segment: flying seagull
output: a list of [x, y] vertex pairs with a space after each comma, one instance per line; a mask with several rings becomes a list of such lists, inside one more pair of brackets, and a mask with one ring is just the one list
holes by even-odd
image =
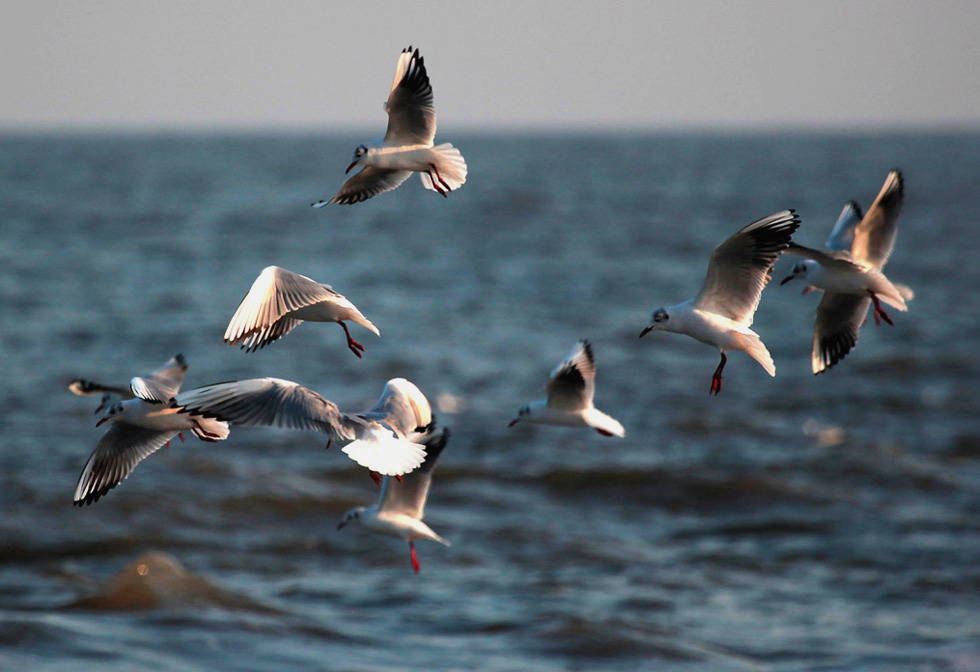
[[414, 542], [421, 539], [434, 540], [447, 546], [451, 543], [435, 533], [422, 519], [436, 461], [448, 442], [449, 430], [443, 429], [438, 433], [431, 434], [422, 441], [426, 451], [426, 458], [422, 465], [400, 480], [385, 476], [382, 481], [378, 503], [370, 507], [360, 506], [347, 511], [336, 529], [341, 529], [349, 523], [357, 523], [374, 533], [397, 537], [407, 542], [410, 548], [411, 560], [414, 571], [418, 573], [420, 569]]
[[865, 323], [868, 309], [873, 303], [875, 322], [880, 326], [882, 320], [892, 325], [893, 321], [881, 306], [881, 301], [902, 311], [907, 311], [906, 301], [915, 296], [910, 288], [890, 281], [882, 272], [897, 238], [897, 219], [903, 203], [904, 183], [902, 173], [896, 169], [889, 173], [878, 196], [862, 218], [858, 203], [852, 201], [845, 206], [827, 241], [827, 250], [817, 250], [792, 243], [784, 252], [807, 258], [794, 266], [791, 274], [781, 281], [781, 285], [799, 277], [807, 283], [804, 294], [816, 288], [825, 292], [816, 310], [811, 359], [813, 373], [818, 374], [830, 369], [844, 358], [856, 344], [860, 327]]
[[170, 442], [176, 436], [183, 438], [182, 431], [190, 430], [203, 441], [216, 441], [226, 439], [230, 431], [226, 423], [192, 415], [181, 415], [169, 405], [171, 398], [178, 393], [187, 369], [183, 356], [178, 354], [159, 369], [144, 377], [133, 377], [130, 387], [131, 398], [112, 404], [97, 424], [112, 423], [85, 464], [74, 492], [74, 506], [91, 505], [128, 477], [142, 460]]
[[365, 347], [352, 338], [345, 321], [351, 321], [368, 329], [380, 337], [378, 328], [365, 317], [351, 301], [327, 285], [321, 284], [307, 277], [276, 266], [268, 266], [261, 272], [233, 315], [224, 334], [224, 342], [229, 345], [239, 345], [248, 352], [260, 349], [286, 335], [303, 321], [336, 322], [342, 327], [346, 335], [348, 348], [360, 359]]
[[362, 413], [343, 413], [335, 404], [313, 391], [294, 382], [275, 378], [260, 378], [213, 384], [178, 394], [172, 403], [184, 413], [219, 419], [232, 425], [253, 426], [274, 426], [290, 429], [319, 431], [328, 435], [330, 441], [348, 442], [342, 451], [360, 465], [380, 474], [400, 476], [410, 472], [424, 462], [425, 450], [418, 442], [432, 427], [431, 408], [427, 399], [415, 385], [403, 378], [389, 380], [375, 406]]
[[618, 421], [593, 406], [595, 387], [595, 364], [591, 345], [586, 339], [577, 343], [566, 358], [553, 370], [545, 387], [548, 398], [534, 401], [521, 407], [517, 417], [509, 423], [510, 428], [521, 421], [534, 423], [583, 427], [591, 427], [604, 436], [624, 437], [625, 431]]
[[389, 118], [385, 137], [357, 146], [347, 173], [359, 165], [363, 169], [348, 179], [332, 199], [313, 203], [313, 207], [322, 207], [331, 203], [355, 204], [396, 188], [409, 178], [413, 172], [418, 172], [425, 187], [446, 197], [449, 192], [459, 188], [466, 181], [467, 166], [459, 150], [449, 143], [433, 146], [436, 130], [436, 116], [431, 88], [422, 56], [410, 46], [401, 52], [390, 94], [384, 106]]
[[641, 338], [651, 331], [660, 330], [684, 334], [721, 350], [721, 361], [713, 375], [709, 394], [719, 394], [722, 384], [722, 372], [727, 361], [726, 351], [741, 349], [757, 360], [771, 376], [775, 376], [775, 366], [770, 354], [758, 335], [750, 328], [764, 288], [770, 279], [773, 264], [780, 254], [790, 243], [792, 235], [801, 223], [794, 210], [784, 210], [758, 220], [739, 230], [713, 251], [703, 286], [695, 298], [673, 306], [659, 308], [652, 314], [650, 324], [639, 333]]

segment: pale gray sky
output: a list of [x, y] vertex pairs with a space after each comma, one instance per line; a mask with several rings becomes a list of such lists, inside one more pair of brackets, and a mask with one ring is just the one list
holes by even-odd
[[400, 49], [411, 44], [421, 48], [432, 80], [441, 129], [545, 127], [555, 128], [819, 127], [980, 126], [980, 3], [866, 0], [739, 2], [662, 1], [626, 2], [430, 2], [181, 0], [160, 2], [5, 0], [0, 25], [0, 129], [51, 128], [296, 128], [319, 131], [357, 127], [384, 129], [383, 107]]

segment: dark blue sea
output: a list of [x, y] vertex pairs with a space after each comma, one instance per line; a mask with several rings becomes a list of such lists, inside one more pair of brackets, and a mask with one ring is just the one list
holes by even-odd
[[[980, 140], [979, 134], [477, 135], [450, 137], [470, 164], [467, 184], [445, 200], [413, 178], [396, 191], [354, 206], [309, 207], [337, 192], [360, 133], [347, 135], [66, 135], [0, 136], [0, 670], [161, 671], [396, 670], [846, 670], [948, 672], [980, 670]], [[425, 520], [453, 546], [418, 543], [421, 574], [413, 574], [406, 544], [356, 528], [334, 529], [346, 508], [375, 501], [378, 490], [364, 472], [317, 433], [237, 427], [225, 443], [177, 442], [142, 462], [132, 476], [91, 508], [71, 506], [76, 479], [100, 436], [93, 399], [71, 395], [65, 385], [74, 376], [115, 383], [149, 372], [180, 351], [190, 364], [184, 389], [231, 379], [272, 376], [299, 381], [349, 411], [370, 407], [389, 377], [406, 376], [424, 391], [453, 437], [436, 470]], [[803, 219], [796, 240], [820, 247], [847, 199], [869, 206], [893, 166], [905, 174], [905, 203], [888, 275], [916, 290], [908, 313], [891, 312], [895, 326], [866, 324], [855, 351], [828, 374], [812, 376], [809, 351], [817, 294], [800, 296], [800, 283], [766, 288], [754, 325], [777, 361], [774, 379], [744, 353], [730, 353], [721, 395], [707, 395], [718, 351], [675, 333], [636, 338], [654, 309], [695, 295], [713, 247], [740, 227], [778, 210], [795, 207]], [[351, 326], [367, 350], [363, 361], [350, 354], [337, 324], [307, 324], [259, 353], [224, 346], [223, 329], [255, 277], [270, 263], [313, 277], [347, 295], [381, 330], [382, 338]], [[508, 424], [521, 404], [540, 396], [549, 372], [581, 337], [592, 341], [598, 367], [596, 405], [623, 422], [626, 439], [607, 439], [589, 430]], [[793, 262], [783, 258], [774, 275], [782, 279]]]

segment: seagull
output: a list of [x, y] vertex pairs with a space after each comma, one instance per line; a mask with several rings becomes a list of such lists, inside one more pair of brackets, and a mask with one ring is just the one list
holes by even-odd
[[764, 367], [768, 374], [775, 377], [775, 366], [770, 354], [758, 335], [750, 328], [764, 288], [771, 277], [772, 266], [782, 250], [786, 249], [801, 221], [792, 209], [781, 211], [758, 220], [739, 230], [713, 251], [703, 286], [696, 297], [680, 304], [660, 308], [653, 312], [650, 324], [639, 333], [641, 338], [651, 331], [660, 330], [686, 334], [704, 343], [718, 347], [721, 353], [721, 361], [713, 375], [709, 394], [718, 395], [722, 385], [722, 372], [727, 361], [726, 352], [732, 350], [744, 350]]
[[420, 539], [433, 540], [450, 547], [450, 542], [435, 533], [422, 519], [432, 477], [432, 471], [439, 456], [448, 442], [449, 430], [444, 428], [438, 433], [431, 434], [423, 441], [427, 455], [422, 465], [399, 481], [386, 476], [382, 480], [378, 503], [370, 507], [360, 506], [347, 511], [336, 529], [341, 529], [351, 522], [357, 523], [374, 533], [397, 537], [407, 542], [410, 548], [411, 560], [415, 573], [419, 573], [420, 569], [414, 542]]
[[315, 392], [292, 381], [274, 378], [258, 378], [209, 385], [177, 394], [172, 403], [182, 412], [217, 419], [233, 425], [254, 426], [276, 426], [291, 429], [321, 431], [329, 436], [328, 448], [334, 440], [349, 442], [342, 450], [353, 460], [371, 471], [385, 475], [401, 476], [418, 467], [424, 461], [425, 449], [418, 442], [433, 426], [431, 408], [424, 394], [411, 382], [403, 378], [389, 380], [375, 405], [363, 413], [342, 413], [335, 404]]
[[531, 402], [520, 408], [517, 417], [509, 423], [509, 428], [521, 421], [536, 423], [581, 427], [591, 427], [604, 436], [624, 437], [625, 433], [621, 423], [593, 406], [595, 386], [595, 364], [591, 345], [586, 339], [577, 343], [566, 358], [553, 370], [545, 387], [547, 398]]
[[182, 431], [190, 430], [203, 441], [217, 441], [227, 438], [229, 431], [227, 424], [192, 415], [178, 415], [177, 410], [170, 407], [169, 402], [182, 385], [187, 366], [182, 355], [178, 354], [159, 369], [144, 377], [133, 377], [128, 393], [132, 398], [111, 404], [96, 425], [113, 422], [84, 466], [74, 493], [74, 506], [91, 505], [128, 477], [142, 460], [170, 442], [176, 435], [183, 439]]
[[312, 204], [316, 209], [332, 203], [355, 204], [396, 188], [411, 176], [412, 172], [418, 172], [425, 187], [447, 197], [448, 192], [458, 189], [466, 181], [467, 166], [458, 149], [447, 143], [433, 146], [436, 129], [436, 116], [431, 88], [422, 57], [411, 46], [401, 52], [389, 97], [384, 106], [389, 118], [385, 136], [357, 147], [347, 173], [357, 166], [363, 166], [362, 170], [347, 180], [336, 195], [328, 201], [322, 200]]
[[267, 266], [259, 275], [233, 315], [224, 335], [224, 342], [229, 345], [239, 345], [248, 352], [260, 349], [284, 336], [303, 321], [336, 322], [345, 330], [348, 348], [361, 359], [365, 347], [352, 338], [345, 321], [349, 320], [366, 328], [380, 337], [380, 332], [374, 324], [367, 320], [352, 302], [329, 286], [276, 266]]
[[902, 173], [896, 169], [889, 173], [877, 198], [863, 217], [857, 203], [852, 201], [845, 206], [828, 239], [826, 252], [792, 243], [784, 252], [805, 257], [780, 284], [799, 278], [808, 282], [804, 294], [816, 288], [825, 292], [817, 308], [811, 356], [812, 370], [815, 375], [826, 371], [843, 359], [856, 344], [859, 330], [866, 318], [868, 309], [873, 303], [876, 324], [880, 326], [882, 320], [893, 326], [893, 321], [881, 306], [881, 301], [902, 311], [907, 311], [906, 301], [915, 296], [910, 288], [890, 281], [882, 271], [891, 253], [897, 234], [896, 221], [903, 202], [904, 183]]

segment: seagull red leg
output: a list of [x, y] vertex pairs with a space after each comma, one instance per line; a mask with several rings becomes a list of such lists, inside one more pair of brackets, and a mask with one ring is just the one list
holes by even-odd
[[420, 566], [417, 555], [415, 547], [413, 541], [408, 541], [411, 552], [411, 559], [413, 568], [416, 574], [420, 572]]
[[380, 486], [382, 481], [382, 479], [379, 474], [373, 471], [369, 471], [369, 474], [372, 479], [376, 485]]
[[364, 346], [354, 340], [351, 336], [348, 328], [343, 320], [338, 322], [344, 330], [346, 335], [348, 348], [359, 358], [363, 358], [361, 352], [365, 351]]
[[435, 171], [438, 180], [443, 186], [447, 192], [452, 191], [452, 189], [445, 180], [442, 179], [437, 168], [436, 164], [430, 163], [431, 168]]
[[874, 292], [868, 289], [868, 291], [874, 303], [874, 315], [876, 322], [876, 326], [880, 326], [882, 319], [890, 325], [895, 326], [892, 320], [881, 306], [879, 300]]
[[448, 198], [446, 191], [441, 188], [437, 179], [438, 178], [433, 178], [432, 171], [425, 171], [429, 177], [432, 184], [434, 190], [445, 198]]
[[219, 434], [215, 433], [209, 432], [202, 427], [198, 421], [194, 420], [195, 427], [193, 431], [197, 434], [198, 438], [204, 441], [215, 442], [221, 438]]
[[185, 437], [183, 433], [184, 432], [178, 432], [178, 436], [181, 442], [183, 442], [185, 441]]
[[713, 394], [716, 395], [721, 391], [722, 383], [722, 372], [728, 359], [723, 351], [721, 354], [721, 360], [719, 365], [713, 374], [711, 386], [709, 391], [709, 395]]

